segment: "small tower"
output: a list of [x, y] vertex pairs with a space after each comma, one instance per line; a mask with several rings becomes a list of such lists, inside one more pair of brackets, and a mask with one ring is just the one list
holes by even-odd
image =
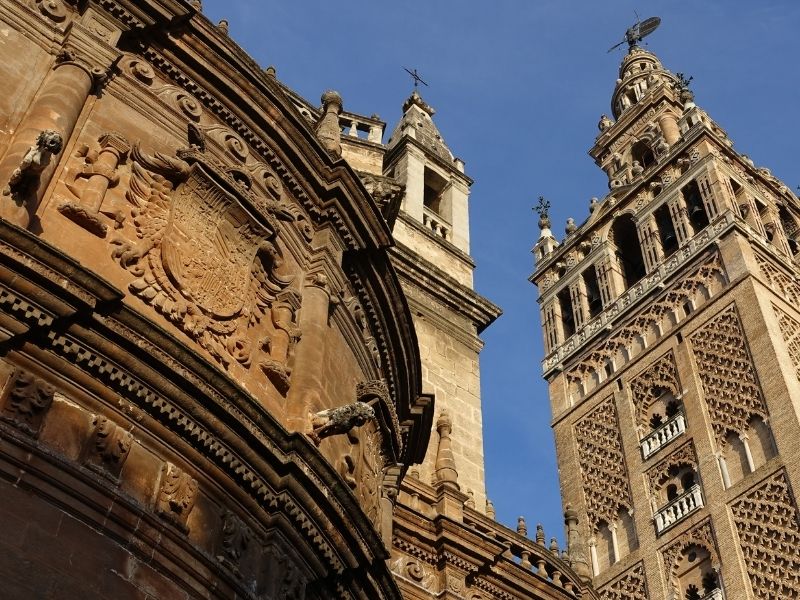
[[723, 129], [696, 105], [686, 77], [667, 71], [655, 55], [633, 44], [622, 62], [610, 105], [613, 118], [603, 115], [591, 155], [608, 177], [609, 194], [592, 204], [589, 217], [559, 244], [543, 234], [535, 249], [536, 269], [530, 280], [538, 287], [545, 341], [544, 375], [548, 382], [564, 503], [570, 505], [570, 537], [586, 541], [593, 583], [603, 598], [645, 600], [798, 599], [800, 529], [795, 491], [800, 489], [800, 402], [800, 201], [784, 183], [737, 151]]
[[[478, 356], [483, 344], [477, 335], [500, 315], [500, 310], [473, 290], [473, 270], [475, 265], [469, 253], [469, 225], [468, 208], [469, 190], [472, 180], [464, 173], [464, 162], [453, 156], [432, 119], [435, 111], [415, 90], [403, 105], [403, 116], [389, 139], [383, 173], [405, 186], [405, 194], [394, 228], [396, 243], [394, 262], [411, 307], [421, 351], [425, 391], [434, 393], [437, 411], [447, 410], [452, 424], [452, 456], [458, 471], [458, 481], [462, 490], [471, 492], [476, 506], [486, 507]], [[420, 479], [429, 484], [435, 480], [436, 445], [432, 444], [420, 471]]]

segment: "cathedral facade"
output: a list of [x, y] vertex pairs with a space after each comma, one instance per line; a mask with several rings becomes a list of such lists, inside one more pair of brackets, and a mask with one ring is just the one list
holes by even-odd
[[611, 104], [613, 117], [603, 116], [590, 154], [608, 177], [610, 193], [602, 199], [592, 198], [588, 218], [580, 227], [570, 220], [561, 243], [553, 235], [545, 201], [540, 204], [540, 237], [534, 248], [536, 270], [530, 280], [538, 287], [545, 342], [544, 375], [548, 382], [564, 502], [577, 511], [588, 544], [593, 583], [603, 599], [682, 600], [789, 600], [800, 597], [800, 536], [796, 492], [800, 487], [800, 356], [797, 339], [800, 328], [798, 269], [800, 201], [787, 186], [736, 149], [724, 130], [696, 102], [684, 76], [667, 71], [655, 55], [633, 42], [621, 65]]
[[242, 598], [264, 600], [341, 598], [558, 599], [594, 598], [578, 512], [565, 512], [566, 549], [520, 520], [515, 531], [496, 523], [484, 486], [477, 335], [499, 315], [499, 309], [473, 291], [467, 196], [471, 181], [433, 123], [433, 111], [416, 92], [406, 101], [398, 127], [385, 143], [383, 121], [347, 112], [338, 93], [325, 91], [319, 104], [307, 102], [254, 62], [228, 35], [227, 23], [211, 24], [195, 0], [0, 0], [2, 97], [0, 104], [0, 564], [4, 598]]

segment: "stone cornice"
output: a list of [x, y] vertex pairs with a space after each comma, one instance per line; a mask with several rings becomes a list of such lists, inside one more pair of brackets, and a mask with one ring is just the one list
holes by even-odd
[[443, 270], [426, 260], [404, 245], [398, 242], [396, 248], [391, 251], [394, 263], [401, 277], [405, 277], [456, 313], [463, 315], [470, 319], [479, 334], [503, 313], [501, 309], [473, 290], [457, 281]]

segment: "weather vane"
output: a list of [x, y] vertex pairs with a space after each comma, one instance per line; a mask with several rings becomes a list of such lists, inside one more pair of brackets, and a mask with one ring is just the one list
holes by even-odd
[[610, 48], [608, 53], [627, 42], [630, 49], [636, 47], [643, 38], [650, 34], [659, 26], [661, 21], [660, 17], [652, 17], [640, 22], [637, 15], [637, 22], [632, 26], [626, 30], [625, 39]]
[[404, 67], [404, 70], [413, 78], [415, 90], [417, 88], [419, 83], [421, 83], [427, 87], [428, 85], [421, 77], [416, 70], [418, 69], [410, 70]]

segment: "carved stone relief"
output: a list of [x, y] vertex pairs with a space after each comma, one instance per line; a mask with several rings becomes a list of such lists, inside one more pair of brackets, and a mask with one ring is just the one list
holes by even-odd
[[754, 594], [760, 600], [771, 600], [777, 598], [784, 600], [795, 600], [800, 597], [800, 556], [797, 551], [800, 546], [800, 529], [796, 502], [784, 472], [782, 470], [773, 474], [759, 486], [731, 505], [731, 509]]
[[173, 464], [166, 461], [162, 468], [160, 486], [156, 502], [156, 512], [185, 532], [188, 531], [187, 522], [189, 514], [194, 506], [198, 490], [198, 484], [196, 480]]
[[597, 529], [601, 521], [608, 523], [615, 522], [620, 508], [631, 509], [632, 504], [620, 434], [618, 419], [613, 396], [609, 396], [575, 424], [574, 429], [589, 520], [593, 528]]
[[[252, 194], [250, 177], [240, 171], [219, 163], [204, 154], [204, 145], [196, 130], [190, 127], [191, 149], [179, 150], [176, 158], [161, 154], [147, 155], [135, 144], [131, 152], [131, 177], [126, 195], [135, 227], [136, 240], [121, 234], [112, 238], [113, 257], [136, 277], [129, 285], [131, 291], [190, 336], [213, 357], [228, 368], [234, 360], [245, 368], [250, 368], [254, 355], [266, 354], [259, 365], [281, 391], [287, 389], [292, 351], [300, 335], [295, 316], [300, 304], [299, 294], [289, 287], [295, 276], [285, 272], [283, 255], [277, 240], [281, 221], [292, 217], [279, 202]], [[260, 330], [264, 335], [260, 348], [256, 342]], [[262, 321], [267, 314], [271, 323], [268, 328]]]
[[247, 550], [252, 539], [252, 534], [250, 530], [236, 515], [231, 512], [225, 512], [222, 517], [222, 526], [219, 543], [219, 550], [216, 559], [232, 572], [237, 577], [241, 577], [240, 564], [242, 556]]
[[675, 470], [684, 466], [688, 466], [698, 473], [698, 462], [695, 450], [691, 441], [677, 449], [664, 459], [649, 469], [646, 474], [651, 494], [654, 494], [661, 489], [666, 481], [671, 477]]
[[758, 416], [766, 421], [768, 416], [766, 407], [735, 305], [731, 305], [690, 336], [692, 349], [696, 359], [704, 397], [708, 407], [714, 433], [719, 446], [724, 448], [727, 432], [743, 433], [747, 431], [751, 417]]
[[45, 414], [52, 404], [55, 392], [53, 387], [29, 373], [21, 369], [16, 369], [6, 386], [4, 403], [0, 415], [0, 419], [10, 423], [27, 434], [35, 437], [38, 433], [44, 419]]
[[91, 469], [113, 480], [117, 481], [133, 443], [133, 435], [104, 416], [96, 415], [93, 420], [93, 431], [89, 438], [85, 452], [85, 463]]

